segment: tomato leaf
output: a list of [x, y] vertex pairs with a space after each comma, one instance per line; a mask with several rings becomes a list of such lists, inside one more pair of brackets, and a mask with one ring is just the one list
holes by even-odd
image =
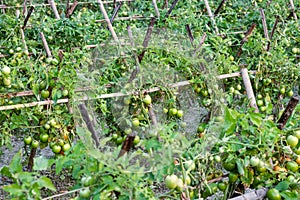
[[290, 184], [288, 181], [283, 181], [279, 183], [278, 184], [275, 188], [280, 191], [284, 191], [288, 189]]
[[46, 170], [49, 166], [49, 160], [46, 158], [42, 156], [34, 158], [34, 164], [33, 169], [36, 170]]
[[280, 195], [285, 199], [294, 200], [298, 200], [299, 198], [298, 193], [295, 191], [283, 191], [279, 193], [281, 194]]
[[242, 176], [244, 176], [245, 171], [244, 170], [244, 163], [242, 159], [237, 159], [236, 162], [239, 174]]
[[49, 189], [53, 191], [56, 191], [56, 189], [51, 180], [47, 177], [44, 176], [42, 177], [39, 179], [38, 178], [38, 183], [42, 186]]
[[259, 115], [258, 117], [258, 114], [255, 113], [251, 113], [249, 114], [250, 120], [255, 126], [259, 127], [261, 125], [262, 119]]
[[12, 184], [10, 185], [5, 186], [4, 185], [3, 190], [7, 192], [15, 195], [16, 196], [21, 196], [23, 192], [22, 187], [21, 189], [21, 185], [16, 184]]
[[12, 177], [12, 173], [10, 172], [10, 168], [7, 166], [3, 166], [5, 167], [2, 167], [0, 172], [1, 174], [10, 178]]
[[21, 162], [22, 158], [21, 151], [23, 150], [21, 150], [15, 154], [9, 166], [10, 168], [10, 172], [12, 173], [16, 173], [24, 171], [22, 169], [22, 164]]

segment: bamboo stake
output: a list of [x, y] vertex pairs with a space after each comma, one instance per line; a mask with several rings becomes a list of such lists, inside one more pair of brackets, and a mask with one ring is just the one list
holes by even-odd
[[270, 49], [271, 41], [275, 32], [275, 30], [279, 21], [279, 17], [277, 16], [273, 27], [270, 35], [270, 40], [268, 41], [267, 50], [268, 52]]
[[26, 16], [27, 14], [27, 5], [26, 7], [27, 3], [27, 0], [24, 0], [23, 5], [23, 16]]
[[104, 17], [110, 31], [114, 40], [117, 42], [119, 42], [119, 40], [116, 34], [112, 25], [108, 16], [105, 8], [103, 4], [102, 0], [97, 0], [98, 4], [99, 2], [100, 9]]
[[26, 26], [30, 16], [31, 16], [32, 12], [33, 12], [34, 8], [35, 7], [31, 6], [25, 18], [24, 23], [22, 29], [25, 30]]
[[214, 15], [215, 16], [217, 16], [224, 4], [225, 4], [226, 0], [222, 0], [217, 9], [215, 10]]
[[216, 34], [219, 34], [219, 31], [217, 26], [215, 22], [215, 20], [210, 7], [208, 1], [209, 0], [204, 0], [207, 11], [210, 18], [211, 18], [212, 24], [214, 26]]
[[117, 13], [118, 13], [120, 9], [123, 4], [121, 1], [117, 6], [114, 7], [114, 11], [112, 17], [111, 16], [110, 21], [112, 24], [114, 20], [117, 15]]
[[56, 18], [57, 19], [59, 20], [60, 18], [56, 5], [54, 1], [55, 0], [48, 0], [48, 2], [50, 5], [53, 11]]
[[260, 10], [260, 14], [262, 18], [263, 29], [264, 31], [264, 35], [267, 40], [269, 40], [269, 36], [267, 26], [266, 20], [265, 16], [264, 11], [261, 7], [259, 10]]
[[40, 32], [40, 36], [42, 40], [44, 48], [45, 48], [46, 53], [48, 57], [52, 57], [52, 55], [48, 45], [45, 37], [43, 33], [44, 32]]
[[297, 21], [297, 14], [296, 14], [293, 0], [290, 0], [291, 7], [292, 11], [295, 21]]
[[298, 98], [294, 96], [292, 96], [288, 104], [280, 118], [277, 123], [278, 123], [278, 127], [281, 131], [283, 129], [286, 124], [288, 120], [291, 116], [293, 112], [299, 101], [299, 98]]
[[[2, 7], [2, 13], [5, 14], [5, 7]], [[5, 6], [3, 0], [1, 0], [1, 4]]]
[[[23, 104], [19, 104], [3, 106], [0, 107], [0, 111], [7, 110], [19, 109], [38, 106], [67, 103], [71, 100], [68, 99], [58, 99], [57, 101], [49, 100], [27, 103]], [[99, 95], [95, 97], [91, 98], [90, 98], [86, 96], [79, 99], [76, 99], [76, 101], [84, 101], [94, 99], [102, 99], [120, 97], [133, 95], [137, 95], [140, 93], [136, 92], [130, 92], [126, 93], [116, 92], [118, 93], [114, 93]], [[235, 72], [237, 73], [227, 74], [217, 76], [217, 79], [223, 79], [241, 76], [241, 72]], [[186, 86], [191, 84], [190, 81], [182, 81], [170, 85], [167, 87], [173, 88]], [[150, 89], [141, 91], [143, 93], [149, 93], [159, 91], [162, 89], [159, 87], [155, 87]], [[29, 92], [21, 92], [25, 94], [27, 95], [25, 96], [33, 95], [32, 91], [27, 91]], [[77, 92], [79, 92], [84, 91], [90, 89], [88, 88], [84, 88]], [[255, 74], [258, 72], [254, 71], [249, 71], [249, 74]], [[9, 96], [11, 95], [6, 95]]]
[[78, 4], [78, 2], [79, 1], [75, 0], [70, 8], [69, 7], [68, 5], [66, 12], [66, 18], [68, 18], [72, 15]]
[[189, 38], [192, 45], [194, 48], [194, 44], [193, 41], [194, 43], [194, 38], [190, 27], [187, 23], [185, 26], [188, 33]]
[[255, 109], [255, 112], [259, 113], [259, 110], [257, 106], [255, 97], [252, 87], [248, 72], [249, 71], [245, 68], [242, 68], [241, 71], [242, 77], [246, 91], [248, 98], [250, 101], [250, 106]]
[[156, 0], [152, 0], [152, 5], [153, 3], [154, 8], [157, 18], [161, 17], [160, 16], [160, 12], [159, 12]]
[[236, 57], [240, 57], [242, 52], [242, 47], [246, 41], [247, 41], [249, 36], [251, 35], [253, 31], [256, 26], [256, 24], [252, 24], [251, 27], [250, 27], [245, 35], [245, 36], [241, 42], [240, 47], [237, 53]]

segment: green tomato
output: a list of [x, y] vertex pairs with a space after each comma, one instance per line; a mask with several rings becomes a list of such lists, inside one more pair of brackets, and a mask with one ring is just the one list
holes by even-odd
[[177, 110], [177, 114], [176, 114], [178, 118], [182, 118], [183, 116], [183, 111], [181, 110]]
[[300, 129], [297, 130], [293, 132], [295, 133], [293, 135], [299, 139], [300, 139]]
[[204, 97], [207, 97], [208, 95], [208, 91], [206, 90], [202, 90], [201, 93]]
[[183, 180], [180, 178], [178, 178], [177, 183], [176, 190], [182, 192], [183, 191], [185, 186], [184, 185]]
[[147, 96], [146, 94], [143, 100], [143, 101], [146, 105], [150, 105], [152, 101], [151, 96], [147, 94]]
[[30, 145], [32, 141], [32, 137], [30, 136], [24, 138], [24, 142], [26, 145]]
[[39, 142], [37, 140], [33, 140], [31, 144], [32, 149], [33, 148], [37, 148], [39, 146]]
[[255, 167], [259, 165], [260, 161], [260, 159], [254, 156], [252, 157], [251, 157], [250, 161], [250, 165], [253, 167]]
[[68, 96], [69, 92], [67, 89], [65, 89], [62, 91], [62, 95], [65, 97]]
[[90, 197], [90, 193], [91, 193], [89, 188], [85, 188], [81, 190], [80, 191], [79, 193], [81, 198], [89, 198]]
[[48, 134], [44, 133], [42, 134], [40, 134], [40, 141], [45, 143], [48, 142], [49, 136]]
[[11, 73], [11, 71], [9, 67], [8, 66], [4, 66], [1, 71], [3, 72], [1, 73], [7, 76]]
[[229, 58], [230, 61], [234, 61], [234, 57], [231, 55]]
[[298, 164], [297, 163], [293, 161], [288, 161], [290, 162], [287, 162], [286, 166], [287, 170], [294, 172], [297, 172], [299, 168]]
[[173, 174], [174, 175], [168, 175], [165, 179], [165, 183], [167, 188], [171, 189], [175, 189], [177, 186], [178, 182], [178, 178], [177, 176]]
[[65, 152], [68, 151], [71, 147], [72, 146], [68, 143], [66, 143], [62, 146], [62, 150]]
[[177, 109], [176, 108], [173, 108], [169, 109], [169, 115], [171, 116], [175, 116], [177, 113]]
[[55, 144], [52, 148], [52, 152], [56, 154], [60, 153], [62, 148], [61, 147], [60, 145]]
[[292, 135], [289, 135], [287, 138], [287, 144], [292, 147], [296, 147], [298, 143], [299, 139], [296, 137]]
[[221, 157], [219, 155], [215, 155], [217, 156], [214, 156], [214, 160], [218, 163], [222, 162], [221, 161]]
[[260, 94], [258, 94], [257, 97], [257, 99], [263, 99], [263, 96]]
[[133, 118], [132, 121], [132, 125], [136, 127], [137, 127], [141, 124], [140, 123], [138, 118]]
[[3, 79], [3, 83], [4, 85], [9, 87], [11, 84], [11, 79], [8, 77], [4, 77]]
[[196, 169], [196, 165], [194, 161], [192, 160], [186, 160], [188, 161], [184, 162], [184, 165], [187, 171], [189, 169], [192, 171]]
[[140, 142], [140, 137], [137, 135], [136, 135], [133, 141], [133, 144], [136, 145]]
[[258, 101], [257, 99], [257, 106], [261, 107], [261, 105], [262, 107], [264, 103], [263, 100], [259, 99]]
[[239, 83], [236, 87], [236, 89], [240, 91], [242, 88], [242, 87]]
[[281, 87], [283, 88], [280, 88], [280, 94], [285, 94], [286, 90], [285, 87]]
[[288, 98], [289, 97], [292, 97], [294, 94], [295, 93], [291, 90], [290, 89], [287, 93]]
[[227, 184], [223, 183], [225, 182], [221, 182], [219, 183], [218, 184], [218, 189], [221, 191], [225, 191], [227, 187]]
[[278, 190], [274, 188], [273, 188], [269, 190], [268, 189], [267, 195], [268, 199], [271, 200], [281, 200], [281, 196]]
[[228, 177], [229, 179], [229, 183], [235, 183], [238, 179], [238, 174], [231, 172], [230, 173]]
[[299, 53], [298, 52], [298, 48], [294, 47], [293, 49], [292, 47], [292, 52], [295, 54]]
[[49, 130], [51, 127], [47, 122], [44, 126], [45, 129]]

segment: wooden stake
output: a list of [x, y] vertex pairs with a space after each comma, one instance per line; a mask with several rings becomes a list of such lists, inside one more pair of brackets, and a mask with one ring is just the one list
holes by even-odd
[[194, 43], [194, 38], [190, 27], [187, 23], [185, 26], [188, 33], [189, 38], [192, 45], [194, 48], [194, 44], [193, 41]]
[[293, 0], [290, 0], [291, 7], [292, 11], [295, 21], [297, 21], [297, 15], [295, 11], [295, 8]]
[[141, 55], [138, 55], [139, 64], [141, 62], [144, 56], [146, 50], [144, 49], [146, 48], [147, 48], [149, 42], [151, 37], [155, 22], [156, 22], [156, 20], [153, 16], [150, 21], [150, 23], [147, 30], [146, 35], [144, 39], [143, 44], [144, 50], [139, 54]]
[[268, 52], [270, 49], [271, 41], [275, 32], [275, 30], [279, 21], [279, 17], [277, 16], [273, 27], [272, 30], [271, 34], [270, 35], [270, 40], [268, 41], [267, 50]]
[[117, 15], [118, 12], [123, 4], [123, 2], [120, 2], [116, 7], [115, 5], [114, 9], [112, 17], [111, 16], [110, 21], [112, 24], [114, 20]]
[[153, 3], [154, 8], [157, 18], [161, 17], [160, 16], [160, 15], [156, 1], [157, 0], [152, 0], [152, 5]]
[[24, 23], [22, 29], [25, 30], [27, 23], [34, 9], [34, 8], [32, 5], [29, 9], [29, 10], [25, 18]]
[[43, 44], [44, 47], [47, 55], [47, 57], [51, 58], [52, 56], [51, 52], [48, 45], [45, 37], [43, 33], [44, 32], [40, 32], [40, 36], [42, 40]]
[[299, 101], [299, 98], [298, 98], [294, 96], [292, 96], [288, 104], [280, 118], [277, 123], [278, 124], [278, 128], [282, 130], [286, 124], [288, 120], [291, 116], [293, 112]]
[[174, 1], [171, 6], [167, 12], [165, 16], [165, 18], [168, 18], [172, 11], [175, 7], [175, 6], [179, 0], [174, 0]]
[[68, 18], [72, 15], [78, 4], [78, 2], [79, 1], [75, 0], [71, 7], [69, 8], [68, 6], [66, 14], [66, 18]]
[[264, 11], [261, 7], [259, 10], [260, 10], [260, 14], [262, 18], [263, 29], [264, 31], [264, 35], [267, 40], [269, 40], [269, 38], [267, 26], [266, 20], [265, 16]]
[[98, 3], [100, 7], [100, 9], [104, 17], [110, 31], [114, 40], [116, 41], [114, 42], [119, 42], [119, 40], [116, 34], [112, 25], [108, 16], [105, 8], [103, 4], [102, 0], [97, 0]]
[[34, 164], [34, 156], [35, 158], [37, 148], [31, 148], [30, 155], [28, 161], [27, 170], [28, 172], [32, 172]]
[[24, 0], [23, 5], [23, 16], [27, 15], [27, 0]]
[[90, 118], [86, 107], [84, 103], [82, 103], [78, 105], [78, 107], [80, 111], [82, 117], [89, 131], [91, 132], [93, 140], [95, 141], [96, 147], [99, 147], [100, 144], [97, 132], [96, 133], [94, 121], [91, 119]]
[[209, 5], [208, 0], [204, 0], [207, 11], [210, 18], [211, 18], [212, 24], [215, 29], [216, 34], [219, 34], [219, 31], [214, 19], [214, 17], [211, 10]]
[[215, 16], [217, 16], [224, 4], [225, 4], [226, 0], [222, 0], [217, 9], [215, 10], [214, 15]]
[[59, 20], [60, 18], [56, 5], [54, 1], [55, 0], [48, 0], [48, 2], [50, 5], [54, 13], [55, 17], [55, 18]]
[[129, 152], [130, 150], [133, 146], [133, 141], [136, 135], [137, 135], [134, 131], [133, 133], [127, 135], [125, 140], [122, 145], [122, 147], [119, 153], [118, 158]]
[[250, 27], [245, 35], [245, 36], [241, 42], [240, 47], [237, 53], [236, 57], [240, 57], [242, 52], [242, 47], [246, 41], [247, 41], [249, 36], [251, 35], [253, 31], [256, 26], [256, 24], [252, 24], [251, 27]]
[[259, 110], [257, 106], [255, 97], [252, 87], [248, 72], [249, 71], [245, 68], [242, 68], [241, 71], [243, 81], [246, 91], [248, 98], [250, 101], [250, 106], [255, 109], [255, 112], [259, 113]]

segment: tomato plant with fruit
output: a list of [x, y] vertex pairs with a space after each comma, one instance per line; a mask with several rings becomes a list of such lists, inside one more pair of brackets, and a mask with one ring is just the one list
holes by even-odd
[[[70, 199], [195, 199], [206, 198], [229, 199], [252, 190], [266, 189], [265, 199], [298, 199], [300, 195], [300, 104], [295, 105], [284, 125], [278, 123], [291, 99], [299, 99], [300, 56], [299, 1], [232, 1], [131, 1], [118, 2], [102, 1], [75, 2], [49, 1], [47, 5], [38, 1], [3, 0], [0, 5], [0, 151], [18, 146], [20, 151], [14, 155], [9, 166], [1, 166], [0, 172], [6, 182], [0, 188], [0, 198], [21, 199], [45, 198], [55, 194]], [[59, 178], [68, 176], [72, 181], [67, 188], [55, 188], [53, 183], [64, 182]], [[44, 170], [52, 172], [55, 168], [55, 176], [50, 179], [42, 175]], [[241, 69], [247, 69], [251, 88], [242, 73]], [[253, 92], [256, 107], [252, 107], [249, 91]], [[52, 155], [46, 158], [39, 154], [46, 151]], [[86, 107], [87, 114], [80, 109], [80, 105]]]

